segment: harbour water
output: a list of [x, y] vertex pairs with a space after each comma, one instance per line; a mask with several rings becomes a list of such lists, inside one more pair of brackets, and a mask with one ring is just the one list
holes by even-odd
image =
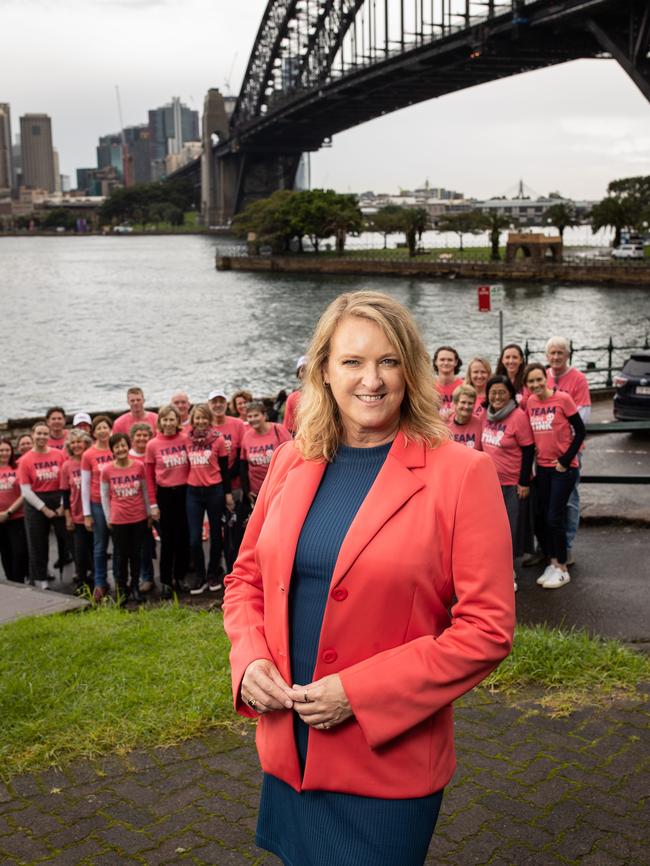
[[[454, 344], [466, 361], [474, 354], [498, 355], [498, 316], [477, 312], [476, 283], [462, 280], [439, 282], [417, 279], [354, 277], [338, 278], [216, 272], [214, 265], [216, 248], [231, 243], [211, 236], [14, 237], [0, 239], [0, 284], [2, 300], [2, 372], [0, 392], [0, 418], [38, 415], [49, 405], [62, 404], [67, 411], [117, 409], [124, 405], [126, 388], [135, 383], [144, 388], [148, 404], [161, 404], [178, 388], [185, 388], [193, 401], [204, 399], [211, 388], [222, 387], [229, 393], [242, 386], [262, 395], [293, 385], [293, 362], [305, 349], [316, 319], [329, 301], [342, 291], [373, 288], [388, 292], [406, 303], [420, 323], [429, 350], [446, 343]], [[550, 333], [564, 333], [578, 345], [603, 346], [611, 334], [616, 344], [641, 344], [650, 330], [650, 307], [647, 288], [511, 284], [505, 287], [504, 339], [539, 346]]]

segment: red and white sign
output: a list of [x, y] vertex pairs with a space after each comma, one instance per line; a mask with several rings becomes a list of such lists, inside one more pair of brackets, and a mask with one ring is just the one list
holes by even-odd
[[481, 312], [491, 312], [490, 285], [478, 286], [478, 310]]

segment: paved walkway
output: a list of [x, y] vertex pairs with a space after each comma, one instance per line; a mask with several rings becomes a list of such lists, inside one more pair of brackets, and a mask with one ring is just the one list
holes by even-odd
[[58, 592], [45, 591], [28, 586], [4, 581], [0, 585], [0, 625], [26, 616], [45, 615], [79, 610], [88, 606], [88, 601]]
[[[579, 709], [568, 718], [554, 719], [531, 700], [516, 706], [478, 690], [461, 702], [456, 711], [459, 769], [447, 792], [427, 861], [428, 866], [572, 866], [647, 866], [650, 847], [650, 803], [648, 779], [650, 761], [650, 687], [637, 701], [623, 700], [602, 709]], [[132, 753], [126, 757], [79, 763], [65, 770], [18, 777], [7, 787], [0, 786], [0, 864], [47, 864], [59, 866], [110, 866], [182, 864], [205, 866], [278, 866], [279, 860], [255, 847], [254, 834], [260, 775], [251, 735], [243, 740], [216, 732], [171, 749]]]

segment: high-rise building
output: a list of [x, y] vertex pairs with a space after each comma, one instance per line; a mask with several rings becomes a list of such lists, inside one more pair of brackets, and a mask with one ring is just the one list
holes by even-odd
[[97, 155], [97, 168], [102, 169], [111, 166], [116, 170], [122, 180], [124, 176], [123, 155], [123, 150], [121, 136], [119, 133], [106, 135], [99, 138], [99, 143], [96, 149]]
[[51, 118], [45, 114], [32, 113], [24, 115], [20, 119], [23, 184], [26, 188], [43, 189], [53, 193], [57, 189], [54, 154], [52, 140]]
[[13, 168], [12, 149], [11, 120], [10, 107], [8, 103], [0, 103], [0, 192], [5, 192], [9, 191], [14, 187], [15, 183]]
[[196, 141], [200, 139], [198, 111], [193, 110], [182, 104], [178, 97], [174, 97], [171, 103], [162, 107], [149, 111], [150, 155], [152, 161], [162, 160], [170, 153], [180, 153], [183, 144], [188, 141]]
[[151, 169], [150, 142], [150, 133], [148, 124], [137, 125], [123, 129], [129, 162], [129, 185], [148, 183], [152, 180]]

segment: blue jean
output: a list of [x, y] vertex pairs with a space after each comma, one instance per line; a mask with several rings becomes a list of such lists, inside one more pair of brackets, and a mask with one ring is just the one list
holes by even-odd
[[539, 498], [539, 508], [542, 520], [542, 541], [544, 551], [548, 557], [557, 559], [560, 564], [565, 564], [567, 559], [566, 515], [567, 503], [578, 477], [578, 469], [573, 467], [561, 473], [553, 467], [546, 467], [537, 465], [536, 470], [537, 487]]
[[186, 503], [190, 545], [194, 561], [197, 578], [202, 581], [206, 578], [205, 558], [203, 550], [202, 533], [204, 514], [207, 513], [210, 530], [210, 545], [209, 560], [207, 572], [209, 576], [218, 576], [222, 549], [222, 534], [221, 518], [224, 512], [225, 500], [222, 483], [203, 487], [188, 485]]
[[94, 575], [95, 587], [107, 588], [107, 553], [109, 534], [108, 526], [106, 522], [105, 515], [101, 504], [97, 503], [91, 502], [91, 513], [93, 521], [93, 553]]
[[[141, 578], [142, 582], [149, 581], [154, 581], [154, 571], [153, 560], [155, 557], [155, 541], [152, 528], [148, 528], [145, 534], [141, 554]], [[160, 530], [159, 525], [157, 522], [156, 529], [160, 537]]]
[[579, 525], [580, 517], [580, 496], [579, 487], [581, 463], [581, 456], [579, 453], [578, 458], [579, 465], [578, 467], [575, 485], [568, 500], [566, 512], [566, 528], [567, 548], [570, 550], [573, 546]]

